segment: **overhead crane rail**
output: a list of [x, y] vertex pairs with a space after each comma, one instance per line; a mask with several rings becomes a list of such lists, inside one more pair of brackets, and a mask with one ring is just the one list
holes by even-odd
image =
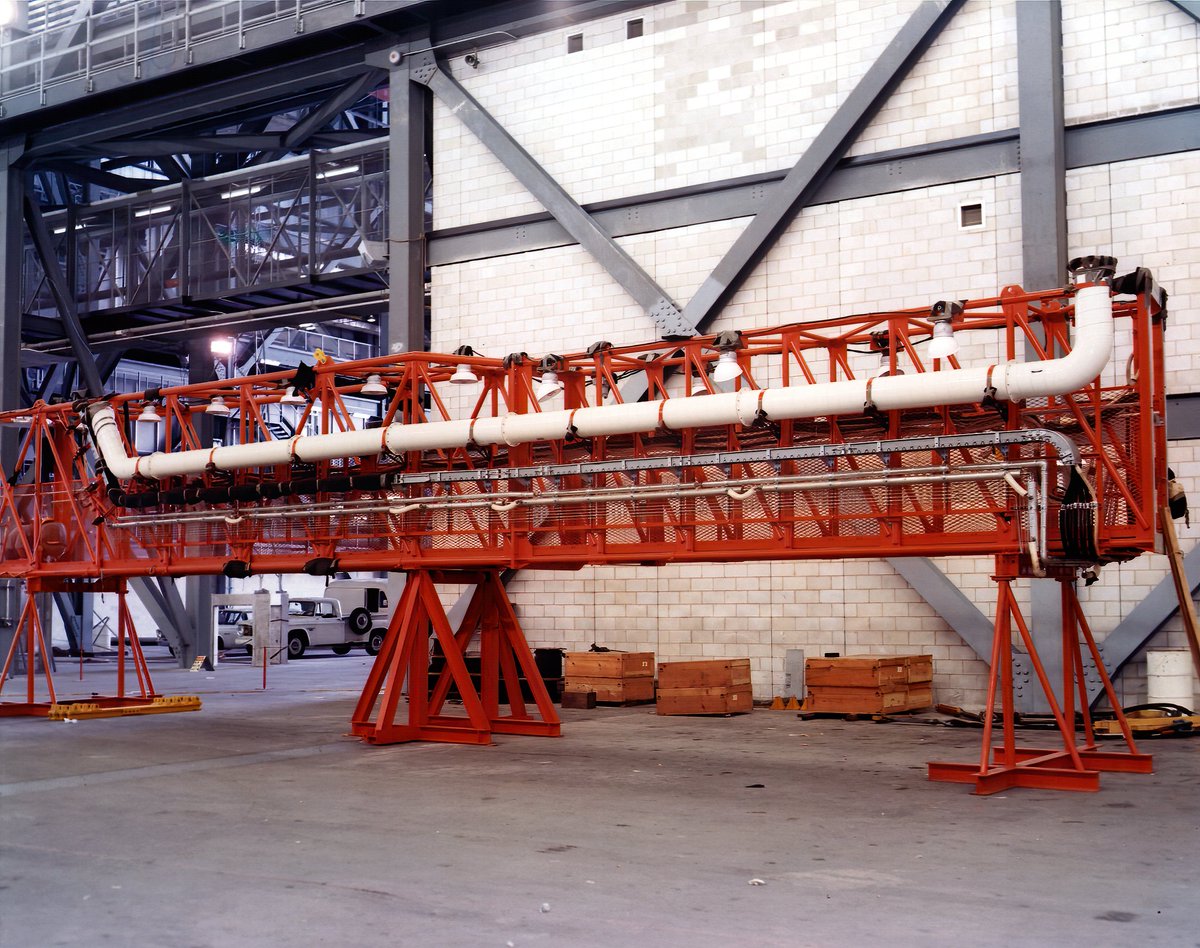
[[[393, 672], [419, 664], [409, 639], [439, 612], [432, 584], [472, 575], [488, 590], [474, 607], [473, 629], [504, 629], [496, 669], [522, 651], [520, 629], [508, 621], [504, 590], [485, 580], [503, 569], [601, 564], [924, 555], [994, 555], [1000, 582], [1041, 575], [1073, 583], [1079, 572], [1155, 549], [1166, 479], [1162, 348], [1167, 296], [1141, 268], [1114, 281], [1111, 257], [1073, 260], [1074, 285], [1042, 292], [1008, 286], [995, 297], [634, 346], [597, 345], [566, 355], [484, 357], [465, 345], [452, 354], [406, 353], [340, 364], [316, 353], [315, 365], [249, 377], [54, 404], [0, 414], [0, 422], [24, 427], [20, 458], [0, 494], [0, 573], [44, 590], [130, 577], [388, 569], [426, 576], [397, 611]], [[377, 397], [380, 410], [364, 424], [351, 415], [345, 397]], [[625, 402], [621, 387], [638, 380], [645, 399]], [[437, 709], [405, 734], [429, 734]], [[441, 644], [453, 651], [466, 626]], [[296, 434], [275, 438], [281, 422]]]

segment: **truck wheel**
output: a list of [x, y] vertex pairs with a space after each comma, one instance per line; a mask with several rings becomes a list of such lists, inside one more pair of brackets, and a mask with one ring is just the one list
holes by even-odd
[[382, 649], [385, 633], [383, 629], [374, 629], [371, 633], [365, 646], [366, 654], [374, 656]]
[[288, 653], [289, 659], [297, 659], [304, 655], [306, 647], [305, 638], [303, 634], [299, 632], [290, 632], [288, 638]]
[[370, 612], [362, 606], [353, 610], [350, 614], [347, 619], [348, 628], [353, 635], [360, 636], [365, 634], [370, 630], [372, 621]]
[[334, 654], [339, 656], [348, 654], [351, 649], [351, 645], [346, 644], [332, 646], [331, 648]]

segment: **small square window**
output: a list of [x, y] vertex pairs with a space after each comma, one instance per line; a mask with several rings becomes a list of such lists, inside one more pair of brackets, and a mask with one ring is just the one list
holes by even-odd
[[583, 35], [581, 34], [572, 34], [567, 37], [567, 54], [581, 52], [583, 48]]
[[981, 203], [964, 203], [959, 206], [959, 224], [960, 228], [971, 228], [983, 226], [984, 220], [983, 207]]
[[640, 18], [627, 21], [627, 39], [641, 38], [644, 34], [644, 20]]

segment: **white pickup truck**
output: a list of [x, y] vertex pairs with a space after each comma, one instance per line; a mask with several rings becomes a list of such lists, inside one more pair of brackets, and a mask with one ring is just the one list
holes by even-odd
[[331, 647], [334, 653], [340, 655], [348, 654], [352, 647], [365, 647], [371, 655], [371, 630], [356, 631], [348, 616], [343, 615], [340, 604], [336, 598], [288, 598], [288, 619], [287, 646], [289, 659], [298, 659], [310, 648]]

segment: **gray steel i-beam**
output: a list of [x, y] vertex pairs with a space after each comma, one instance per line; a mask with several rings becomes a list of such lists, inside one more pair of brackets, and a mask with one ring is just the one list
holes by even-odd
[[393, 353], [426, 349], [425, 305], [426, 231], [425, 227], [426, 103], [429, 94], [424, 86], [412, 81], [408, 66], [403, 63], [390, 72], [390, 84], [388, 157], [389, 161], [387, 255], [390, 291], [386, 326], [381, 329], [380, 351]]
[[664, 338], [692, 336], [695, 331], [669, 296], [536, 161], [439, 63], [433, 52], [425, 52], [409, 58], [410, 75], [413, 81], [427, 86], [479, 139], [568, 232], [652, 318]]
[[[1020, 134], [1020, 175], [1023, 260], [1022, 285], [1031, 290], [1060, 286], [1066, 274], [1067, 244], [1065, 172], [1066, 168], [1063, 86], [1061, 4], [1058, 0], [1026, 0], [1016, 5]], [[1031, 580], [1031, 634], [1060, 700], [1063, 663], [1061, 648], [1062, 622], [1060, 589], [1054, 580]], [[1050, 708], [1040, 689], [1027, 689], [1017, 695], [1018, 710], [1042, 712]], [[1032, 348], [1027, 348], [1026, 359], [1041, 358]]]
[[24, 217], [36, 252], [40, 259], [58, 309], [63, 326], [71, 345], [72, 352], [77, 362], [81, 381], [89, 395], [98, 396], [102, 394], [103, 386], [95, 360], [88, 344], [86, 335], [79, 321], [75, 305], [74, 294], [60, 266], [52, 244], [50, 233], [33, 195], [26, 188], [23, 192]]
[[702, 332], [747, 279], [789, 224], [810, 201], [856, 138], [961, 6], [965, 0], [927, 0], [919, 6], [852, 91], [773, 194], [772, 205], [756, 215], [685, 307], [683, 320]]

